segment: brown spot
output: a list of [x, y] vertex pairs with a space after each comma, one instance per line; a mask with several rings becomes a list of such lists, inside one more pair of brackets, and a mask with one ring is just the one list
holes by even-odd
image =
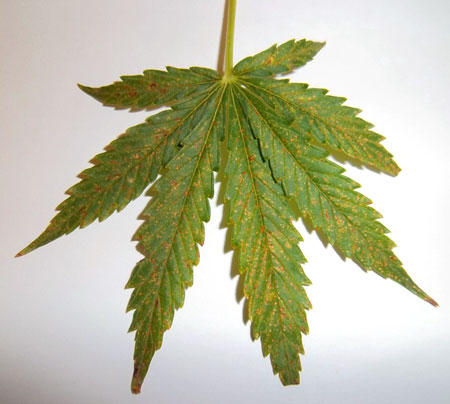
[[131, 390], [132, 388], [132, 393], [137, 394], [139, 394], [141, 390], [141, 388], [142, 382], [138, 380], [140, 379], [139, 375], [140, 371], [140, 367], [135, 363], [134, 368], [132, 382]]

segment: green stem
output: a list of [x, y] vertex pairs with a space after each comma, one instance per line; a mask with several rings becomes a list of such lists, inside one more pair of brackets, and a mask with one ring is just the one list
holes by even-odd
[[232, 73], [233, 65], [233, 53], [234, 31], [235, 24], [236, 4], [236, 0], [229, 0], [228, 7], [227, 27], [226, 42], [226, 50], [225, 69], [225, 73], [223, 78], [224, 82], [229, 82], [233, 81], [234, 77]]

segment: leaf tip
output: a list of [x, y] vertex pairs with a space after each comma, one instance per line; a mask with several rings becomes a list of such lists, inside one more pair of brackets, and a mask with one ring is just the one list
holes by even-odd
[[31, 244], [24, 248], [15, 255], [15, 258], [17, 258], [25, 255], [34, 250], [36, 248], [33, 244], [35, 243], [31, 243]]
[[15, 255], [15, 258], [17, 258], [27, 254], [27, 252], [28, 252], [26, 248], [24, 248]]
[[77, 83], [77, 85], [83, 92], [97, 100], [105, 105], [109, 105], [105, 100], [105, 94], [102, 94], [102, 89], [103, 91], [104, 87], [97, 88], [93, 87], [85, 86], [79, 83]]
[[133, 394], [140, 394], [141, 390], [141, 384], [136, 382], [135, 384], [135, 379], [133, 379], [131, 390]]
[[315, 56], [323, 49], [326, 44], [326, 42], [325, 41], [321, 42], [314, 42], [316, 41], [312, 42], [313, 48], [315, 53], [314, 57]]
[[131, 390], [133, 394], [140, 394], [141, 390], [142, 383], [142, 379], [140, 376], [140, 370], [141, 370], [139, 366], [135, 365], [133, 374], [131, 386]]
[[45, 231], [33, 241], [15, 255], [15, 257], [20, 257], [29, 253], [49, 243], [64, 234], [57, 231], [54, 231], [54, 227], [50, 224]]
[[388, 173], [393, 176], [397, 176], [400, 173], [401, 169], [394, 160], [391, 160], [391, 162]]
[[413, 285], [407, 285], [403, 284], [408, 290], [417, 295], [421, 299], [435, 307], [439, 307], [439, 304], [424, 291], [414, 283], [411, 284]]
[[428, 297], [424, 298], [424, 300], [433, 306], [437, 308], [438, 306], [439, 308], [439, 305], [435, 300], [428, 296], [426, 296]]
[[94, 96], [94, 92], [95, 88], [90, 87], [82, 85], [83, 84], [77, 83], [77, 86], [84, 92], [89, 95]]

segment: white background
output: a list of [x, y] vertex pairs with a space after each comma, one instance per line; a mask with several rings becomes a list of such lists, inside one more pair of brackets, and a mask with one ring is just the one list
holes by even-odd
[[139, 223], [135, 220], [147, 201], [144, 196], [102, 224], [95, 223], [17, 260], [12, 256], [38, 235], [54, 215], [53, 208], [64, 199], [63, 191], [76, 182], [76, 174], [88, 166], [88, 161], [126, 128], [144, 120], [148, 113], [121, 111], [103, 107], [76, 87], [77, 82], [92, 86], [108, 85], [123, 74], [137, 74], [147, 68], [203, 66], [216, 68], [223, 12], [223, 0], [114, 1], [110, 0], [0, 0], [0, 221], [1, 225], [0, 318], [0, 403], [34, 403], [187, 403], [450, 403], [450, 335], [449, 206], [450, 4], [447, 0], [311, 1], [285, 0], [274, 1], [238, 0], [234, 61], [295, 37], [328, 42], [315, 60], [292, 76], [294, 80], [329, 89], [331, 94], [348, 97], [347, 104], [363, 109], [362, 117], [377, 125], [375, 130], [388, 138], [383, 143], [394, 155], [403, 172], [396, 178], [346, 164], [348, 174], [363, 185], [361, 191], [372, 199], [398, 246], [395, 251], [414, 280], [442, 305], [436, 310], [401, 287], [374, 274], [366, 274], [351, 262], [344, 262], [299, 222], [298, 226], [306, 241], [300, 245], [309, 261], [304, 268], [313, 283], [307, 290], [314, 307], [309, 314], [310, 334], [304, 338], [305, 350], [300, 386], [283, 387], [272, 373], [269, 359], [262, 357], [259, 341], [251, 342], [249, 325], [243, 322], [243, 302], [236, 299], [238, 278], [230, 275], [231, 252], [224, 253], [225, 228], [220, 225], [223, 206], [212, 201], [213, 217], [206, 227], [206, 243], [201, 249], [201, 264], [195, 268], [194, 287], [187, 291], [185, 306], [176, 313], [173, 328], [166, 333], [162, 349], [156, 353], [140, 396], [132, 396], [128, 388], [132, 373], [133, 335], [126, 332], [132, 316], [124, 313], [130, 291], [123, 289], [133, 265], [140, 257], [130, 240]]

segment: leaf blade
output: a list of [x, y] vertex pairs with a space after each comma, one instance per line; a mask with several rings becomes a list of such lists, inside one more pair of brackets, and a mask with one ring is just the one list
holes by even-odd
[[327, 159], [329, 153], [309, 143], [307, 138], [287, 123], [277, 117], [264, 101], [263, 97], [258, 97], [248, 89], [239, 88], [247, 117], [253, 132], [260, 142], [264, 157], [269, 160], [274, 176], [282, 185], [287, 196], [294, 199], [303, 217], [310, 217], [316, 230], [321, 229], [331, 244], [349, 258], [353, 260], [365, 270], [371, 270], [384, 278], [390, 278], [432, 305], [438, 304], [413, 282], [392, 250], [395, 245], [386, 235], [389, 231], [377, 220], [383, 216], [370, 206], [371, 201], [355, 190], [361, 186], [342, 174], [345, 169]]
[[253, 56], [245, 58], [236, 64], [233, 69], [233, 73], [237, 76], [252, 77], [264, 77], [273, 76], [279, 74], [286, 74], [304, 65], [313, 59], [316, 54], [322, 49], [325, 44], [324, 42], [318, 42], [308, 41], [304, 39], [296, 41], [292, 39], [279, 46], [274, 45], [263, 51]]
[[174, 110], [164, 111], [151, 117], [144, 123], [130, 128], [121, 136], [108, 145], [105, 152], [95, 156], [92, 161], [95, 165], [83, 171], [80, 175], [81, 181], [65, 192], [70, 196], [57, 207], [58, 213], [50, 222], [49, 226], [32, 242], [16, 255], [22, 256], [60, 237], [73, 231], [78, 227], [84, 228], [95, 220], [103, 221], [115, 211], [120, 211], [129, 203], [138, 197], [150, 183], [154, 180], [161, 169], [172, 157], [178, 149], [178, 145], [192, 125], [196, 125], [203, 114], [203, 108], [217, 86], [194, 97], [188, 102], [180, 103], [174, 106]]
[[192, 284], [193, 266], [198, 264], [199, 258], [198, 245], [203, 245], [204, 235], [203, 222], [208, 222], [210, 213], [208, 200], [213, 196], [213, 171], [218, 165], [210, 145], [223, 140], [224, 120], [221, 107], [222, 103], [223, 89], [216, 91], [201, 119], [185, 138], [181, 150], [168, 164], [167, 171], [152, 187], [151, 191], [155, 194], [143, 212], [144, 223], [140, 226], [135, 236], [138, 241], [138, 249], [145, 257], [136, 266], [126, 287], [134, 289], [127, 310], [135, 310], [129, 331], [136, 331], [135, 339], [134, 368], [131, 387], [133, 393], [139, 393], [154, 353], [161, 347], [164, 332], [170, 328], [175, 310], [183, 306], [185, 289]]
[[280, 187], [272, 179], [269, 168], [260, 157], [256, 141], [251, 134], [239, 105], [239, 96], [231, 90], [228, 104], [229, 116], [229, 146], [230, 154], [226, 171], [230, 180], [225, 192], [225, 198], [230, 202], [229, 224], [233, 226], [232, 247], [239, 250], [240, 273], [244, 278], [244, 294], [249, 303], [248, 310], [255, 338], [261, 338], [264, 355], [270, 355], [273, 371], [279, 375], [283, 384], [298, 384], [301, 367], [298, 353], [303, 353], [301, 334], [308, 331], [305, 311], [311, 307], [303, 287], [310, 283], [299, 264], [306, 261], [297, 244], [302, 239], [291, 223], [292, 215]]
[[396, 176], [400, 169], [393, 159], [392, 155], [380, 143], [384, 137], [372, 131], [373, 125], [358, 117], [360, 110], [342, 105], [346, 98], [326, 95], [327, 90], [310, 88], [305, 84], [291, 83], [285, 81], [266, 79], [245, 78], [239, 81], [244, 85], [261, 94], [265, 93], [266, 99], [270, 97], [271, 103], [280, 115], [289, 120], [294, 120], [299, 130], [321, 145], [325, 145], [332, 149], [355, 159], [365, 165]]
[[121, 80], [109, 85], [103, 86], [97, 88], [85, 86], [80, 84], [78, 85], [81, 90], [106, 106], [111, 106], [117, 108], [155, 108], [173, 103], [201, 91], [217, 82], [219, 78], [217, 72], [211, 69], [191, 67], [190, 69], [180, 69], [171, 67], [167, 67], [167, 71], [153, 70], [145, 70], [142, 75], [125, 76], [121, 76]]

